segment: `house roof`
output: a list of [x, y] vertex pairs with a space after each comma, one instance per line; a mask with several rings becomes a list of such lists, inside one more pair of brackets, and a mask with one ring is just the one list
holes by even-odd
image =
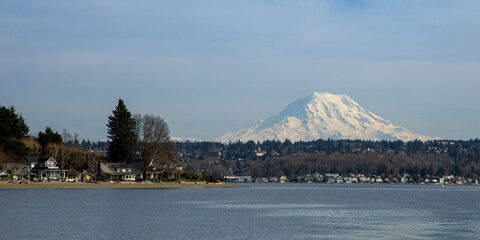
[[3, 167], [11, 167], [9, 168], [18, 167], [28, 167], [28, 165], [23, 163], [15, 162], [11, 162], [13, 163], [7, 163], [3, 164]]
[[151, 166], [152, 167], [150, 167], [145, 171], [148, 173], [156, 173], [160, 172], [159, 169], [159, 168]]
[[131, 175], [136, 173], [130, 172], [118, 172], [118, 169], [131, 169], [123, 164], [119, 163], [103, 162], [101, 163], [100, 164], [100, 170], [106, 174], [111, 175]]
[[125, 165], [130, 168], [133, 173], [137, 175], [141, 175], [142, 174], [142, 170], [139, 164], [135, 162], [132, 162]]

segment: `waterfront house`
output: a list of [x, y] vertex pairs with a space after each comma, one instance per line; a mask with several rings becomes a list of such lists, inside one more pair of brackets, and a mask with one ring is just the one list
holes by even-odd
[[150, 180], [156, 180], [161, 178], [162, 172], [156, 167], [150, 166], [146, 171], [146, 178]]
[[71, 170], [70, 173], [69, 173], [66, 181], [69, 182], [87, 182], [93, 180], [94, 176], [94, 175], [88, 172], [87, 169], [79, 168], [78, 168]]
[[36, 176], [35, 175], [31, 170], [30, 166], [24, 163], [20, 162], [21, 163], [6, 163], [2, 166], [7, 177], [10, 177], [11, 174], [11, 179], [15, 181], [23, 179], [28, 179], [29, 181], [32, 177]]
[[160, 164], [156, 166], [154, 166], [160, 175], [158, 176], [162, 177], [171, 178], [175, 178], [180, 175], [180, 174], [183, 170], [183, 168], [181, 165], [173, 164]]
[[370, 182], [370, 178], [366, 176], [362, 175], [359, 175], [358, 181], [361, 183], [363, 183]]
[[80, 172], [78, 170], [74, 169], [70, 171], [66, 180], [68, 182], [79, 182], [80, 180], [80, 176], [79, 178]]
[[145, 176], [140, 165], [138, 163], [132, 162], [134, 163], [127, 164], [126, 166], [131, 168], [132, 172], [134, 172], [137, 180], [157, 180], [167, 178], [176, 178], [182, 172], [183, 168], [184, 167], [174, 164], [156, 164], [150, 163], [148, 168], [145, 171]]
[[344, 180], [345, 183], [358, 183], [358, 179], [355, 177], [345, 177]]
[[135, 181], [136, 177], [134, 176], [136, 175], [132, 170], [131, 168], [126, 166], [126, 165], [119, 163], [105, 162], [101, 162], [100, 165], [100, 175], [109, 180], [116, 181]]
[[[245, 183], [249, 183], [253, 182], [252, 177], [250, 176], [224, 176], [224, 181], [227, 182]], [[267, 178], [263, 178], [266, 180], [263, 182], [268, 182], [268, 180]]]
[[280, 180], [276, 177], [270, 177], [269, 180], [269, 182], [277, 182]]
[[47, 156], [25, 156], [23, 159], [25, 165], [31, 169], [29, 170], [33, 173], [32, 175], [38, 180], [43, 181], [60, 180], [65, 179], [66, 174], [67, 170], [64, 170], [60, 168], [54, 158]]

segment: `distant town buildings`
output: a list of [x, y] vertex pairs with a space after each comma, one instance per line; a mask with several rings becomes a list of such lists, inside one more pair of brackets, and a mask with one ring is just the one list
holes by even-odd
[[417, 177], [406, 174], [402, 176], [365, 176], [361, 174], [349, 174], [345, 176], [340, 176], [339, 174], [329, 173], [320, 174], [319, 172], [314, 174], [308, 174], [304, 176], [295, 176], [292, 178], [288, 178], [287, 176], [273, 177], [252, 178], [251, 176], [225, 176], [223, 181], [234, 183], [285, 183], [289, 182], [308, 183], [329, 183], [333, 184], [337, 183], [350, 184], [370, 183], [397, 184], [479, 184], [480, 179], [465, 178], [458, 176], [452, 176], [454, 175], [438, 177], [434, 176], [424, 179], [420, 179]]

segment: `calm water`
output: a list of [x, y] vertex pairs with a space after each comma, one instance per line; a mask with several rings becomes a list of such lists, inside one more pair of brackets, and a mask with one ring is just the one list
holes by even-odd
[[56, 189], [0, 190], [0, 239], [7, 239], [480, 239], [480, 186], [449, 186], [445, 187], [417, 185], [338, 185], [316, 184], [251, 184], [249, 188], [239, 189]]

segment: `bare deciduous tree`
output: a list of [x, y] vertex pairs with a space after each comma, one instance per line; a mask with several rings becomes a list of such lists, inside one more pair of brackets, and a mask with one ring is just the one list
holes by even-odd
[[136, 123], [138, 139], [138, 162], [145, 177], [148, 168], [152, 166], [163, 169], [168, 168], [175, 164], [176, 162], [170, 150], [171, 146], [170, 145], [169, 128], [165, 121], [161, 118], [157, 116], [146, 114], [145, 115], [135, 114], [134, 117]]
[[73, 140], [72, 134], [70, 133], [64, 128], [61, 134], [62, 138], [62, 139], [66, 145], [67, 142], [68, 144], [68, 142]]
[[58, 163], [61, 169], [66, 170], [67, 170], [64, 181], [66, 179], [71, 171], [83, 157], [83, 153], [78, 149], [71, 147], [67, 147], [63, 144], [48, 144], [45, 150], [47, 154], [55, 159]]
[[100, 159], [101, 161], [102, 155], [97, 152], [93, 151], [89, 151], [85, 153], [85, 156], [83, 164], [84, 165], [86, 164], [88, 167], [87, 171], [92, 174], [96, 177], [100, 174], [99, 169]]

